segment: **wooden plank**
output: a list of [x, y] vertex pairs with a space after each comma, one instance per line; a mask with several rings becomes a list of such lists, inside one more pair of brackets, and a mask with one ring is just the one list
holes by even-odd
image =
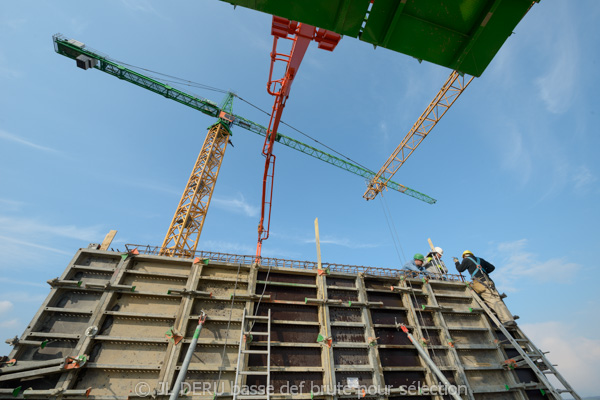
[[117, 233], [117, 230], [110, 230], [108, 234], [105, 237], [100, 247], [100, 250], [108, 250], [108, 249], [114, 238]]

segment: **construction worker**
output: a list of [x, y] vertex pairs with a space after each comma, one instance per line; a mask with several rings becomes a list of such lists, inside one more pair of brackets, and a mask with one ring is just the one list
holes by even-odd
[[459, 273], [468, 270], [473, 282], [472, 288], [496, 314], [503, 325], [507, 327], [516, 325], [514, 318], [502, 300], [502, 299], [489, 275], [495, 268], [493, 265], [482, 258], [474, 256], [470, 250], [465, 250], [462, 255], [462, 263], [457, 262], [459, 261], [455, 256], [454, 259], [456, 268]]
[[424, 268], [430, 273], [435, 275], [446, 274], [448, 273], [448, 270], [441, 258], [443, 254], [443, 249], [439, 247], [435, 247], [432, 251], [428, 253], [425, 259]]
[[413, 271], [418, 273], [422, 272], [426, 272], [426, 270], [424, 266], [424, 261], [425, 257], [421, 254], [420, 253], [416, 253], [413, 258], [413, 260], [411, 260], [405, 264], [402, 268], [404, 270]]

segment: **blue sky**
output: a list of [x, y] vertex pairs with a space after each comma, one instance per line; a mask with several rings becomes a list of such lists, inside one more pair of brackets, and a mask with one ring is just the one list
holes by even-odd
[[[600, 335], [598, 281], [598, 205], [600, 167], [596, 154], [599, 145], [597, 101], [600, 36], [596, 27], [600, 6], [596, 1], [563, 2], [543, 0], [522, 20], [481, 78], [477, 78], [393, 179], [439, 200], [432, 206], [396, 192], [385, 192], [383, 201], [364, 201], [363, 179], [281, 146], [275, 148], [277, 159], [271, 238], [263, 244], [263, 256], [308, 260], [316, 260], [313, 220], [319, 218], [323, 261], [396, 268], [415, 252], [426, 252], [428, 237], [444, 249], [446, 262], [468, 248], [497, 266], [493, 277], [524, 328], [583, 396], [600, 394], [594, 383], [600, 372]], [[231, 91], [266, 110], [274, 101], [265, 91], [272, 41], [269, 16], [216, 1], [162, 3], [142, 0], [116, 0], [94, 4], [87, 2], [3, 2], [0, 6], [0, 171], [0, 338], [20, 335], [49, 291], [45, 281], [60, 275], [77, 249], [101, 240], [111, 228], [119, 231], [112, 247], [123, 249], [125, 243], [160, 245], [212, 119], [203, 114], [102, 73], [77, 69], [73, 61], [54, 53], [51, 37], [57, 31], [124, 62]], [[332, 54], [310, 46], [294, 85], [282, 120], [372, 169], [378, 170], [450, 74], [449, 70], [345, 37]], [[221, 170], [199, 249], [253, 255], [255, 251], [263, 164], [261, 137], [236, 127]], [[266, 126], [267, 116], [236, 100], [233, 111]], [[402, 248], [397, 252], [382, 208], [388, 207]], [[185, 88], [220, 103], [221, 93]], [[283, 126], [280, 132], [310, 144], [310, 140]], [[11, 349], [2, 343], [0, 354]]]

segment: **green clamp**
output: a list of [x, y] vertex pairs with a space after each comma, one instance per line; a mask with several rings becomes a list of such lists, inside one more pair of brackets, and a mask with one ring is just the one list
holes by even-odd
[[469, 307], [469, 312], [473, 312], [473, 308], [471, 307]]
[[12, 396], [14, 397], [18, 397], [22, 389], [22, 386], [19, 386], [12, 391]]
[[320, 333], [319, 333], [316, 341], [319, 342], [325, 341], [323, 340], [325, 339], [324, 336]]
[[508, 392], [510, 389], [510, 388], [508, 384], [505, 384], [505, 388]]
[[49, 342], [47, 339], [43, 341], [42, 342], [40, 348], [43, 349], [46, 347]]
[[426, 309], [426, 305], [421, 305], [423, 311], [424, 310]]
[[545, 391], [542, 389], [540, 389], [541, 394], [544, 396], [546, 395]]

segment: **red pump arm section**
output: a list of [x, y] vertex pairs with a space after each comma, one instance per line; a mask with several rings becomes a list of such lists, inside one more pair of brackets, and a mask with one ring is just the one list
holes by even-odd
[[[334, 49], [341, 38], [339, 34], [279, 17], [273, 15], [272, 29], [271, 33], [274, 37], [273, 48], [271, 55], [271, 63], [267, 88], [268, 93], [276, 97], [275, 99], [262, 152], [266, 159], [263, 180], [261, 215], [260, 222], [258, 226], [258, 240], [256, 254], [256, 262], [260, 262], [262, 244], [269, 236], [270, 220], [275, 162], [276, 158], [272, 151], [284, 107], [290, 92], [292, 83], [300, 66], [309, 44], [313, 39], [317, 42], [319, 48], [330, 51]], [[293, 41], [289, 54], [276, 52], [279, 38]], [[273, 79], [273, 72], [276, 61], [286, 63], [284, 76], [279, 79]]]

